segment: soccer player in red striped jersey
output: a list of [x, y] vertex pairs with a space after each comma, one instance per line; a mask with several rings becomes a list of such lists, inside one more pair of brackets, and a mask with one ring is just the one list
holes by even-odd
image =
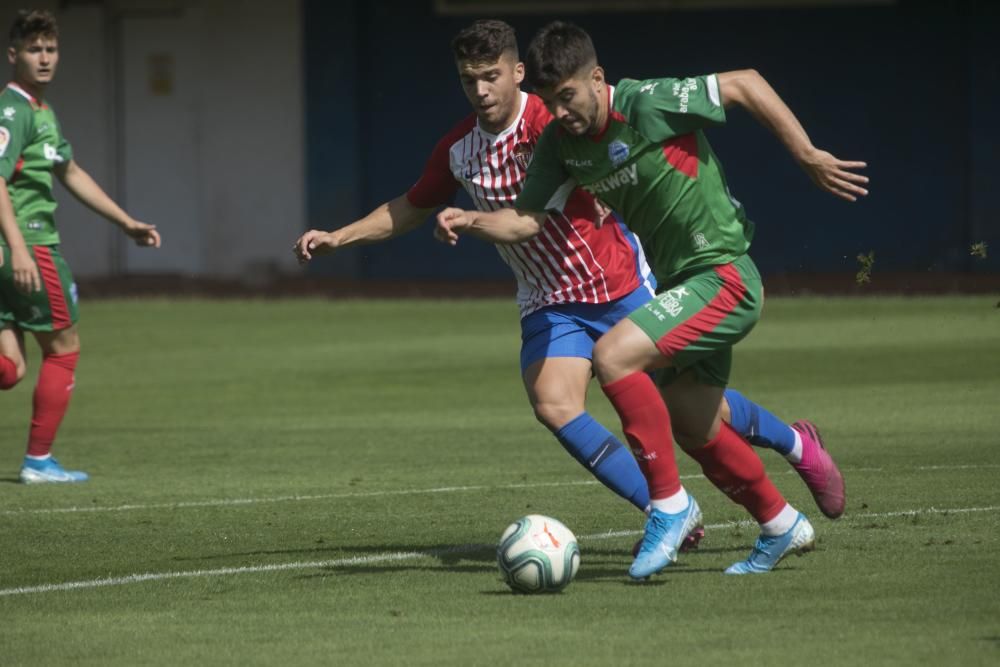
[[41, 348], [42, 360], [35, 392], [27, 452], [19, 475], [23, 483], [76, 482], [87, 480], [86, 472], [64, 470], [50, 452], [57, 430], [69, 405], [80, 346], [77, 330], [77, 294], [70, 269], [60, 251], [54, 215], [57, 204], [52, 192], [54, 174], [77, 199], [118, 226], [140, 246], [160, 246], [160, 236], [153, 226], [136, 221], [118, 207], [76, 162], [53, 111], [43, 98], [59, 64], [58, 29], [53, 15], [46, 11], [20, 12], [10, 31], [9, 61], [13, 67], [13, 80], [0, 94], [0, 277], [0, 390], [12, 389], [26, 374], [24, 332], [30, 332]]
[[[649, 489], [634, 458], [623, 444], [585, 410], [585, 398], [592, 371], [593, 343], [615, 323], [650, 299], [655, 284], [637, 238], [610, 215], [600, 229], [593, 226], [594, 199], [579, 190], [568, 198], [566, 207], [546, 219], [539, 234], [528, 241], [495, 246], [517, 279], [522, 335], [521, 366], [524, 384], [536, 416], [577, 460], [609, 488], [645, 511], [649, 501]], [[331, 232], [309, 230], [293, 247], [301, 262], [353, 245], [385, 240], [420, 226], [435, 208], [450, 203], [461, 186], [481, 211], [493, 211], [512, 206], [520, 192], [537, 141], [552, 118], [539, 98], [519, 90], [524, 73], [512, 27], [500, 21], [478, 21], [458, 34], [452, 45], [460, 80], [474, 111], [438, 141], [419, 180], [404, 194], [384, 204], [356, 222]], [[730, 393], [732, 412], [746, 435], [764, 435], [760, 443], [793, 457], [810, 441], [734, 391]]]

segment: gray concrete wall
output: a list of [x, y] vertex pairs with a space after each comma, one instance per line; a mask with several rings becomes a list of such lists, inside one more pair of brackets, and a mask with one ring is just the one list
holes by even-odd
[[[262, 0], [121, 0], [116, 2], [71, 4], [60, 10], [58, 1], [32, 3], [57, 12], [61, 30], [59, 71], [48, 95], [75, 150], [76, 160], [111, 194], [122, 201], [135, 217], [158, 225], [164, 237], [164, 248], [157, 254], [131, 249], [117, 230], [77, 203], [59, 187], [59, 225], [65, 251], [78, 278], [124, 273], [177, 273], [257, 280], [262, 276], [296, 269], [289, 247], [305, 225], [303, 80], [300, 3]], [[183, 93], [184, 117], [190, 121], [190, 150], [184, 153], [156, 148], [173, 129], [154, 113], [155, 123], [147, 125], [134, 114], [154, 103], [179, 104], [170, 96]], [[176, 66], [176, 84], [171, 91], [138, 104], [126, 96], [142, 95], [142, 85], [123, 85], [126, 72], [144, 72], [149, 58], [166, 54]], [[153, 26], [161, 17], [173, 27], [167, 45], [157, 44], [155, 53], [145, 53], [143, 43], [124, 45], [123, 26], [137, 17]], [[153, 180], [162, 179], [164, 192], [191, 192], [181, 200], [148, 195]], [[5, 32], [21, 4], [0, 0], [0, 16]], [[170, 188], [194, 177], [193, 187]], [[177, 154], [193, 156], [181, 164], [172, 160]]]

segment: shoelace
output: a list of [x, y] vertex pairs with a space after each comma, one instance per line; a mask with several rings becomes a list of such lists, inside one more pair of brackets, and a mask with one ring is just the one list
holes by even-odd
[[672, 522], [662, 514], [654, 514], [651, 518], [651, 523], [650, 530], [647, 531], [647, 535], [655, 538], [655, 540], [648, 540], [644, 539], [640, 551], [640, 555], [654, 550], [661, 540], [663, 535], [668, 531]]

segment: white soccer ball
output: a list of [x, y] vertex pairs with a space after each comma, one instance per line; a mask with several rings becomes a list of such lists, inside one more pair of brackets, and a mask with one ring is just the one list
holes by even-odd
[[580, 562], [580, 551], [574, 534], [558, 520], [542, 515], [528, 515], [511, 524], [503, 533], [497, 548], [498, 563], [503, 579], [513, 591], [521, 593], [547, 593], [560, 591], [568, 585], [576, 575]]

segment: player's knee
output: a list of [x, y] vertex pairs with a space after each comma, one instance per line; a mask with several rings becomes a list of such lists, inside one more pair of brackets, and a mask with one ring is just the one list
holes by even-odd
[[575, 404], [574, 402], [567, 401], [565, 402], [540, 402], [533, 405], [533, 408], [536, 419], [543, 425], [551, 431], [555, 432], [561, 429], [584, 411], [584, 406]]
[[599, 382], [604, 385], [622, 378], [626, 373], [621, 362], [620, 356], [614, 345], [608, 344], [603, 338], [598, 340], [595, 346], [593, 354], [593, 366], [594, 372]]
[[713, 424], [711, 419], [686, 419], [686, 413], [671, 412], [672, 420], [671, 425], [675, 440], [682, 449], [689, 451], [703, 447], [714, 438], [717, 433], [717, 427], [713, 430]]
[[686, 451], [690, 451], [701, 448], [707, 444], [709, 440], [706, 434], [698, 434], [689, 432], [679, 431], [675, 429], [674, 434], [675, 440], [680, 447]]
[[646, 371], [643, 361], [631, 350], [625, 345], [617, 345], [612, 341], [607, 341], [603, 338], [598, 340], [594, 348], [593, 363], [594, 372], [600, 384], [605, 385], [621, 379], [636, 372]]
[[14, 359], [15, 373], [12, 375], [5, 375], [0, 378], [0, 390], [9, 390], [15, 387], [25, 376], [27, 372], [27, 367], [25, 362], [20, 359]]

